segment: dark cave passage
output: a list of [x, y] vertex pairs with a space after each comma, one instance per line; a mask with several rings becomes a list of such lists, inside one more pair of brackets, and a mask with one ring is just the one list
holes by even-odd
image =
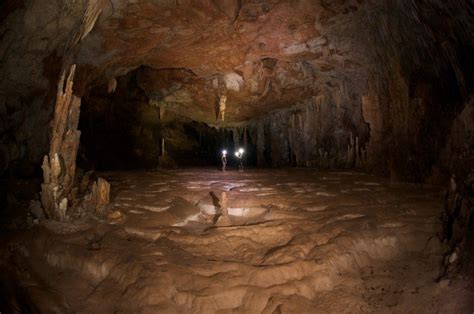
[[[78, 154], [78, 165], [84, 169], [91, 170], [120, 170], [169, 168], [180, 167], [218, 167], [220, 163], [220, 152], [224, 149], [234, 151], [232, 130], [212, 127], [204, 123], [197, 122], [173, 112], [161, 109], [157, 106], [150, 105], [147, 97], [137, 84], [136, 79], [136, 73], [132, 72], [128, 75], [118, 79], [116, 92], [108, 93], [106, 87], [100, 86], [92, 90], [90, 94], [84, 98], [79, 125], [82, 134], [80, 148]], [[163, 159], [163, 153], [167, 158]]]

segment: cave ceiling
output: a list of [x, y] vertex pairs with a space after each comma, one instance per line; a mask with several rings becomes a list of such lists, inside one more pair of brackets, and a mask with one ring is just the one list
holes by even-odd
[[[58, 77], [69, 64], [78, 64], [74, 87], [76, 95], [87, 98], [87, 104], [93, 104], [92, 90], [107, 90], [109, 83], [117, 80], [119, 89], [140, 87], [146, 101], [198, 121], [216, 125], [242, 123], [281, 109], [292, 107], [319, 97], [331, 98], [330, 102], [352, 114], [360, 107], [361, 99], [368, 90], [382, 90], [381, 86], [387, 86], [387, 73], [416, 74], [419, 78], [437, 81], [438, 75], [455, 69], [456, 80], [461, 81], [456, 49], [472, 45], [472, 1], [350, 0], [177, 0], [95, 0], [81, 1], [59, 0], [6, 0], [1, 4], [0, 27], [0, 99], [16, 110], [27, 104], [52, 108]], [[227, 97], [225, 122], [216, 119], [220, 95], [225, 93]], [[122, 81], [135, 82], [135, 86], [124, 85]], [[447, 14], [457, 18], [446, 19]]]
[[135, 71], [137, 84], [144, 92], [151, 103], [182, 114], [190, 118], [216, 125], [224, 125], [217, 118], [219, 95], [225, 93], [227, 98], [225, 124], [240, 123], [282, 108], [293, 106], [303, 100], [318, 95], [328, 89], [343, 89], [345, 84], [356, 85], [362, 83], [367, 64], [364, 41], [353, 30], [356, 24], [363, 23], [366, 14], [359, 12], [364, 1], [316, 1], [312, 0], [290, 1], [240, 1], [236, 0], [194, 1], [118, 1], [104, 2], [103, 10], [93, 30], [81, 43], [76, 52], [77, 63], [82, 72], [83, 87], [106, 85], [107, 81]]

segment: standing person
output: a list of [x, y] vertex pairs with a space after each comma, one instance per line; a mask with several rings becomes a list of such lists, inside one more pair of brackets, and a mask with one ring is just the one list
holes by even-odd
[[227, 152], [228, 151], [224, 150], [223, 149], [221, 159], [222, 167], [222, 171], [225, 172], [226, 170], [227, 159], [226, 154], [227, 156]]
[[244, 168], [243, 164], [243, 160], [242, 158], [244, 153], [244, 149], [242, 148], [241, 148], [239, 150], [235, 152], [235, 156], [239, 159], [239, 172], [243, 172]]

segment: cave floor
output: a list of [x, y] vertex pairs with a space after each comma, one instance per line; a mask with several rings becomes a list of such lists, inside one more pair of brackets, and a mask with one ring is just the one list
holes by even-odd
[[29, 275], [18, 274], [17, 282], [29, 281], [31, 285], [22, 284], [23, 288], [37, 306], [51, 309], [67, 306], [75, 312], [96, 313], [128, 312], [169, 313], [181, 312], [206, 313], [220, 312], [271, 313], [369, 312], [412, 313], [457, 312], [455, 307], [461, 300], [444, 300], [450, 288], [447, 282], [435, 283], [443, 248], [434, 235], [441, 229], [439, 217], [442, 210], [442, 192], [435, 187], [388, 183], [385, 179], [354, 172], [321, 172], [304, 169], [280, 170], [252, 170], [242, 173], [200, 169], [145, 172], [101, 173], [111, 184], [113, 207], [123, 214], [107, 223], [87, 216], [68, 224], [45, 221], [23, 236], [16, 249], [24, 258]]

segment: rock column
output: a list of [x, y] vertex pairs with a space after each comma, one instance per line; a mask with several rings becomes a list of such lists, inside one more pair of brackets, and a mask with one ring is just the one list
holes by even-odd
[[58, 88], [53, 121], [49, 155], [44, 156], [43, 165], [42, 165], [44, 180], [42, 187], [41, 197], [43, 207], [48, 218], [63, 221], [66, 219], [66, 211], [71, 200], [75, 197], [73, 188], [76, 166], [76, 159], [80, 136], [80, 132], [77, 128], [79, 119], [81, 99], [73, 94], [72, 88], [75, 71], [75, 65], [72, 65], [66, 80], [64, 72], [58, 83]]

